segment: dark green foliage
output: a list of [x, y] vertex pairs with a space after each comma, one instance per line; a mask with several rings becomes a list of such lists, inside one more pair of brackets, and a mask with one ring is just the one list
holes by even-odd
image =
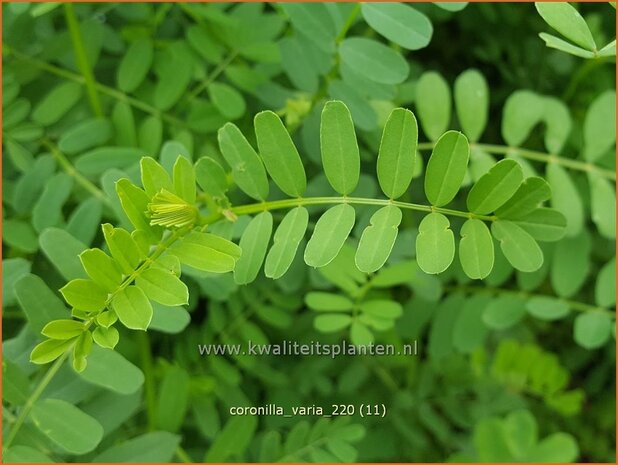
[[[472, 4], [446, 3], [223, 3], [3, 3], [3, 462], [186, 462], [525, 461], [529, 462], [614, 461], [615, 411], [615, 11], [610, 4]], [[202, 353], [209, 344], [248, 344], [392, 344], [398, 356], [292, 356]], [[309, 416], [235, 415], [233, 407], [261, 407], [309, 408]]]

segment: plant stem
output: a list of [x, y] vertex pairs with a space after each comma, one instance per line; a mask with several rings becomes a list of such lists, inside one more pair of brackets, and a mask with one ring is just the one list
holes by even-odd
[[179, 458], [182, 463], [195, 463], [192, 459], [184, 449], [180, 446], [178, 446], [175, 452], [177, 457]]
[[144, 374], [144, 391], [146, 403], [147, 425], [148, 431], [155, 431], [156, 407], [156, 401], [153, 365], [149, 335], [145, 332], [140, 331], [138, 334], [138, 343], [141, 362], [141, 368]]
[[224, 60], [220, 62], [216, 68], [200, 83], [191, 91], [184, 100], [190, 102], [200, 95], [202, 91], [207, 88], [210, 84], [214, 82], [219, 75], [225, 70], [234, 59], [237, 55], [238, 51], [232, 50]]
[[57, 373], [68, 356], [70, 352], [70, 348], [62, 354], [53, 364], [46, 373], [25, 403], [8, 435], [6, 441], [3, 445], [3, 449], [9, 448], [31, 410], [46, 388]]
[[76, 182], [95, 197], [101, 200], [102, 202], [111, 207], [111, 203], [103, 191], [102, 191], [94, 184], [77, 171], [65, 155], [48, 139], [43, 139], [42, 144], [49, 149], [52, 155], [58, 162], [64, 171], [70, 176], [74, 178]]
[[337, 36], [336, 41], [338, 43], [342, 41], [345, 37], [349, 29], [353, 24], [355, 20], [361, 9], [360, 3], [357, 3], [352, 10], [341, 30]]
[[[553, 154], [521, 148], [494, 144], [472, 143], [469, 147], [479, 149], [489, 153], [504, 155], [518, 155], [524, 158], [549, 164], [554, 163], [576, 171], [589, 172], [594, 172], [606, 178], [616, 180], [616, 172], [601, 168], [594, 164], [582, 161], [560, 157], [560, 156]], [[418, 150], [423, 151], [427, 151], [433, 149], [435, 143], [427, 142], [418, 144]]]
[[[159, 118], [168, 123], [181, 128], [186, 128], [187, 124], [183, 121], [156, 108], [142, 101], [141, 101], [111, 87], [95, 82], [94, 86], [96, 90], [117, 100], [125, 102], [133, 107]], [[27, 55], [17, 51], [11, 48], [10, 53], [16, 58], [51, 74], [85, 85], [86, 83], [84, 77], [80, 75]]]
[[84, 79], [91, 107], [95, 115], [99, 117], [103, 116], [102, 108], [98, 96], [96, 88], [96, 84], [91, 67], [88, 60], [75, 11], [72, 3], [65, 3], [64, 8], [66, 21], [70, 32], [71, 40], [73, 45], [76, 61]]
[[542, 297], [555, 298], [559, 301], [569, 306], [570, 309], [582, 312], [595, 312], [604, 313], [615, 319], [615, 313], [606, 308], [589, 304], [583, 302], [566, 299], [549, 295], [518, 290], [514, 290], [499, 288], [484, 287], [478, 286], [454, 285], [456, 286], [447, 286], [445, 290], [453, 292], [457, 292], [458, 291], [468, 293], [503, 295], [508, 295], [526, 298]]
[[458, 217], [480, 219], [486, 221], [496, 221], [496, 216], [478, 215], [472, 213], [431, 206], [384, 199], [380, 199], [349, 197], [310, 197], [308, 198], [300, 198], [270, 201], [233, 207], [229, 210], [237, 215], [258, 213], [258, 212], [312, 205], [337, 204], [358, 204], [380, 206], [384, 206], [391, 205], [406, 209], [421, 211], [430, 213], [435, 212]]

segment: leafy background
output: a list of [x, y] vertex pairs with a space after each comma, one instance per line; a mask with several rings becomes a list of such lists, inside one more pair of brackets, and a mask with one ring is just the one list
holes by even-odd
[[[513, 461], [615, 461], [615, 57], [595, 52], [614, 38], [615, 10], [608, 4], [575, 4], [588, 25], [568, 28], [537, 12], [533, 4], [425, 4], [380, 6], [373, 4], [117, 4], [3, 3], [3, 403], [3, 461]], [[322, 291], [358, 298], [352, 247], [346, 246], [333, 264], [314, 271], [297, 259], [283, 278], [274, 281], [261, 276], [247, 287], [235, 284], [231, 274], [215, 275], [185, 271], [183, 279], [190, 291], [189, 305], [171, 309], [157, 306], [148, 333], [122, 331], [116, 351], [94, 350], [87, 369], [78, 375], [67, 363], [55, 374], [28, 361], [41, 329], [51, 320], [70, 315], [57, 290], [82, 273], [78, 253], [102, 244], [101, 223], [128, 224], [113, 186], [120, 177], [139, 181], [139, 159], [151, 155], [169, 170], [179, 153], [194, 161], [208, 155], [227, 167], [217, 145], [216, 131], [229, 120], [251, 135], [253, 115], [268, 108], [282, 116], [302, 155], [312, 196], [330, 192], [320, 162], [319, 121], [325, 100], [342, 99], [351, 110], [361, 149], [362, 173], [359, 190], [365, 198], [379, 195], [373, 168], [383, 126], [392, 107], [412, 108], [419, 121], [419, 153], [426, 162], [434, 141], [447, 129], [462, 129], [473, 145], [465, 186], [469, 186], [503, 157], [516, 159], [528, 174], [544, 175], [553, 189], [552, 205], [567, 217], [567, 236], [556, 243], [541, 243], [546, 260], [540, 270], [522, 274], [497, 253], [495, 268], [485, 281], [470, 281], [456, 262], [439, 276], [422, 273], [414, 258], [419, 216], [405, 214], [394, 252], [365, 292], [397, 307], [388, 327], [374, 333], [376, 341], [400, 344], [419, 339], [419, 357], [365, 358], [289, 358], [199, 357], [197, 343], [289, 340], [337, 342], [349, 334], [318, 322], [315, 292]], [[387, 418], [340, 417], [335, 420], [229, 417], [231, 405], [324, 405], [348, 403], [386, 403]], [[424, 204], [421, 167], [405, 200]], [[548, 48], [538, 35], [549, 31], [577, 45]], [[368, 208], [348, 242], [358, 241], [372, 211]], [[230, 234], [237, 241], [248, 222], [241, 217]], [[231, 187], [235, 204], [247, 198]], [[16, 428], [24, 409], [30, 412]], [[464, 194], [453, 202], [464, 206]]]

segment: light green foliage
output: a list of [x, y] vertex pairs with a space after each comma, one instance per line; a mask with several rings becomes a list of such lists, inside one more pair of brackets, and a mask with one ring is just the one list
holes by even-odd
[[544, 33], [539, 34], [548, 47], [554, 48], [571, 54], [579, 57], [588, 58], [594, 58], [606, 56], [615, 56], [615, 40], [603, 47], [598, 47], [588, 24], [575, 7], [565, 2], [557, 2], [553, 3], [545, 2], [536, 2], [535, 5], [538, 12], [548, 25], [570, 41], [570, 43], [550, 34]]
[[[47, 4], [3, 3], [2, 147], [3, 151], [3, 462], [445, 462], [610, 462], [614, 460], [615, 224], [615, 11], [611, 4], [541, 3], [534, 5], [443, 3], [191, 3]], [[278, 355], [276, 347], [309, 343], [332, 348], [386, 347], [387, 356]], [[234, 415], [229, 407], [257, 407], [283, 405], [286, 415]], [[294, 414], [291, 407], [319, 406], [330, 419]], [[333, 414], [330, 404], [341, 404], [354, 412]]]
[[[466, 138], [460, 133], [454, 131], [450, 131], [441, 136], [436, 143], [426, 168], [427, 174], [425, 178], [425, 192], [429, 201], [436, 206], [440, 206], [445, 205], [451, 201], [459, 191], [462, 182], [464, 178], [469, 157], [469, 146]], [[485, 190], [480, 195], [484, 197]]]
[[322, 160], [325, 174], [333, 187], [337, 192], [343, 195], [349, 194], [355, 189], [358, 182], [360, 167], [359, 151], [351, 115], [347, 107], [340, 100], [326, 103], [322, 112], [320, 131], [320, 137]]
[[414, 173], [418, 132], [416, 119], [411, 111], [402, 109], [395, 109], [390, 114], [383, 131], [377, 161], [377, 175], [380, 186], [387, 197], [395, 199], [403, 195], [408, 188]]

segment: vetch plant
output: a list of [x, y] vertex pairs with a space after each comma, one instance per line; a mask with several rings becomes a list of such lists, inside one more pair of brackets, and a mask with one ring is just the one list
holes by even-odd
[[[565, 219], [558, 211], [540, 205], [551, 197], [550, 187], [541, 177], [524, 178], [522, 168], [513, 160], [501, 160], [475, 183], [467, 195], [468, 212], [445, 208], [459, 192], [469, 160], [469, 144], [464, 134], [449, 130], [438, 139], [427, 164], [424, 186], [429, 205], [415, 204], [396, 200], [410, 187], [416, 155], [418, 127], [413, 113], [402, 108], [393, 110], [384, 128], [377, 160], [377, 178], [386, 199], [353, 197], [360, 175], [360, 156], [353, 123], [348, 108], [341, 101], [331, 101], [324, 106], [320, 130], [322, 160], [326, 178], [340, 196], [305, 197], [306, 175], [297, 150], [279, 117], [268, 110], [254, 117], [258, 153], [236, 126], [229, 122], [219, 130], [219, 144], [237, 185], [258, 203], [235, 206], [226, 199], [221, 167], [213, 159], [205, 158], [195, 167], [183, 156], [178, 156], [171, 175], [151, 157], [141, 159], [141, 188], [122, 178], [115, 186], [123, 210], [134, 227], [133, 232], [104, 223], [102, 227], [109, 254], [100, 249], [89, 249], [79, 256], [88, 279], [74, 279], [60, 290], [72, 310], [73, 320], [54, 320], [40, 331], [47, 339], [32, 350], [31, 361], [41, 364], [64, 359], [71, 349], [74, 370], [84, 371], [93, 343], [112, 350], [118, 342], [117, 320], [129, 329], [147, 330], [153, 316], [152, 301], [171, 307], [188, 303], [188, 287], [179, 279], [181, 264], [212, 273], [233, 272], [237, 284], [249, 284], [255, 280], [264, 263], [266, 276], [275, 279], [285, 275], [307, 230], [309, 216], [307, 205], [332, 205], [319, 218], [304, 251], [305, 264], [317, 268], [326, 266], [336, 258], [355, 224], [355, 205], [378, 206], [362, 234], [355, 255], [356, 268], [365, 273], [377, 272], [386, 263], [395, 242], [404, 210], [427, 213], [420, 222], [416, 248], [418, 266], [429, 275], [445, 271], [455, 259], [456, 240], [448, 216], [465, 219], [460, 231], [459, 256], [463, 270], [472, 280], [488, 277], [494, 262], [493, 234], [508, 261], [518, 270], [531, 273], [543, 265], [543, 254], [536, 240], [559, 240], [565, 232]], [[238, 244], [207, 231], [209, 226], [254, 214]], [[396, 319], [402, 310], [385, 311], [385, 302], [360, 303], [361, 313]], [[316, 320], [318, 327], [337, 330], [353, 321], [346, 315], [332, 315]], [[351, 310], [350, 301], [317, 304], [326, 299], [310, 295], [309, 306], [330, 310]], [[362, 320], [353, 322], [353, 340], [367, 342], [372, 338]], [[289, 199], [268, 201], [269, 185], [267, 174]], [[278, 226], [269, 250], [274, 223], [271, 211], [289, 209]]]

